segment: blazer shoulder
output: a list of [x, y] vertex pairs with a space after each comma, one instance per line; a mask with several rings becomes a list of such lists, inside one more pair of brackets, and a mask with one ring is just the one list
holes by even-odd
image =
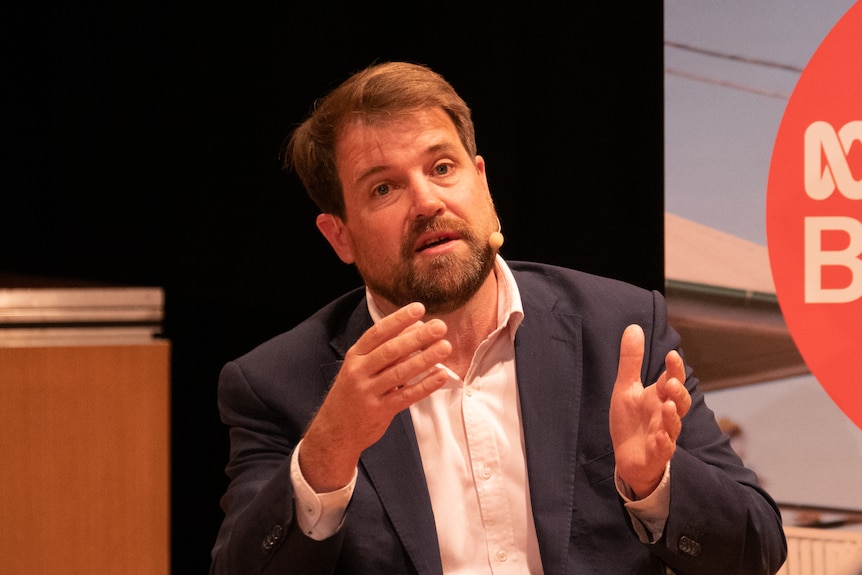
[[372, 322], [365, 303], [365, 288], [356, 288], [328, 304], [303, 321], [284, 332], [264, 341], [234, 361], [243, 365], [256, 364], [266, 365], [286, 362], [294, 365], [308, 361], [317, 363], [341, 359], [349, 346], [370, 326]]
[[627, 282], [556, 265], [521, 261], [507, 262], [517, 282], [523, 299], [550, 301], [557, 306], [571, 305], [577, 310], [586, 305], [609, 305], [614, 302], [627, 301], [650, 301], [657, 293]]

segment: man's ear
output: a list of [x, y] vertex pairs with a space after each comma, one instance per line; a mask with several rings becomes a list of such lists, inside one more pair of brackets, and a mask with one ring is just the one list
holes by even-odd
[[486, 169], [485, 161], [482, 155], [475, 155], [474, 163], [479, 174], [485, 182], [486, 187], [488, 187]]
[[317, 216], [316, 221], [317, 227], [330, 244], [340, 259], [347, 264], [352, 264], [355, 260], [353, 253], [352, 244], [350, 240], [350, 234], [341, 218], [333, 214], [326, 213], [322, 213]]

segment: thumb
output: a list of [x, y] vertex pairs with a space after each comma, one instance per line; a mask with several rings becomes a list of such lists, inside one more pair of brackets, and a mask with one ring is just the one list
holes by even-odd
[[622, 336], [620, 346], [620, 354], [616, 384], [629, 385], [635, 382], [639, 382], [643, 360], [644, 352], [644, 334], [642, 329], [639, 325], [633, 324], [627, 327]]

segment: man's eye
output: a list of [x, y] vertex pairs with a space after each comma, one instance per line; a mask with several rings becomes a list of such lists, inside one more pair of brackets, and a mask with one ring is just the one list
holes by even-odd
[[434, 166], [434, 171], [436, 175], [443, 175], [448, 174], [452, 167], [448, 164], [442, 163]]
[[380, 196], [387, 195], [390, 191], [391, 187], [387, 184], [382, 184], [375, 187], [374, 192], [375, 195]]

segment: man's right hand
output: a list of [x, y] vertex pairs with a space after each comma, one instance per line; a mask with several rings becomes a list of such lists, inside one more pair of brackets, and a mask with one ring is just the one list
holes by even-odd
[[446, 382], [447, 374], [437, 364], [449, 357], [453, 346], [444, 338], [448, 326], [439, 319], [422, 322], [426, 308], [420, 303], [414, 302], [403, 307], [376, 323], [348, 350], [341, 368], [328, 394], [305, 434], [299, 462], [303, 477], [318, 494], [340, 489], [351, 480], [362, 451], [380, 439], [396, 414], [440, 388]]

